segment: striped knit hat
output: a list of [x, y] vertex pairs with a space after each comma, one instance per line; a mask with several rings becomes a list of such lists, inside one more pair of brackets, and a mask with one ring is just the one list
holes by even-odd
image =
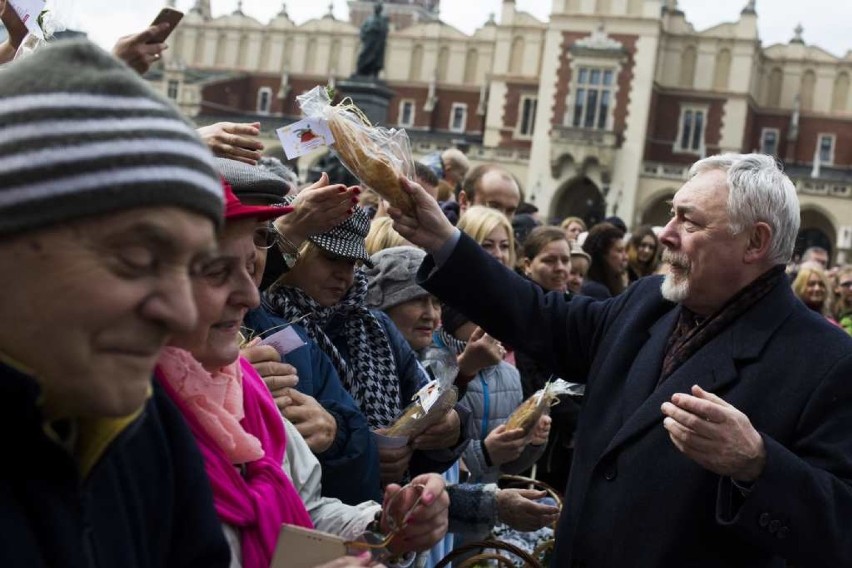
[[156, 93], [133, 71], [87, 40], [66, 40], [47, 47], [24, 59], [0, 68], [0, 237], [78, 218], [146, 206], [178, 206], [208, 217], [221, 227], [224, 201], [222, 186], [211, 155], [190, 124], [166, 99]]

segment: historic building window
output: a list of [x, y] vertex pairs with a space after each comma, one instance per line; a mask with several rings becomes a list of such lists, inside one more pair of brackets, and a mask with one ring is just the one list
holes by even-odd
[[179, 80], [169, 80], [167, 84], [167, 95], [170, 99], [177, 100], [179, 92]]
[[449, 130], [453, 132], [465, 132], [467, 119], [467, 105], [463, 103], [453, 103], [451, 108]]
[[415, 103], [411, 100], [401, 100], [399, 107], [398, 124], [403, 127], [410, 127], [414, 125], [415, 119]]
[[703, 155], [705, 147], [705, 143], [704, 138], [706, 126], [707, 109], [701, 107], [685, 106], [681, 108], [677, 139], [675, 142], [674, 150], [678, 152], [683, 152], [694, 153]]
[[777, 155], [778, 149], [778, 143], [779, 133], [778, 129], [772, 128], [763, 128], [761, 132], [760, 149], [760, 153], [774, 156]]
[[261, 87], [257, 93], [257, 113], [262, 114], [269, 114], [271, 109], [272, 91], [270, 87]]
[[523, 137], [532, 137], [534, 132], [537, 107], [537, 97], [525, 95], [521, 97], [519, 107], [518, 136]]
[[602, 130], [606, 130], [614, 96], [615, 70], [611, 68], [598, 68], [581, 66], [577, 69], [572, 124], [575, 127]]
[[835, 134], [820, 134], [818, 137], [818, 145], [817, 149], [819, 160], [822, 165], [833, 165], [834, 162]]

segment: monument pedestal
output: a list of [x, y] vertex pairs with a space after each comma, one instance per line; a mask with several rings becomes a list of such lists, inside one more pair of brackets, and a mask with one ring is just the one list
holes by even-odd
[[389, 104], [395, 93], [386, 86], [383, 82], [371, 77], [353, 76], [348, 79], [336, 82], [336, 89], [342, 98], [349, 97], [367, 117], [373, 125], [387, 126]]

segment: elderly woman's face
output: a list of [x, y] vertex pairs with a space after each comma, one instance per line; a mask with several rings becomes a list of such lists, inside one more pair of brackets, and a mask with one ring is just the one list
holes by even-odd
[[441, 314], [441, 308], [439, 300], [435, 296], [429, 295], [407, 301], [387, 309], [386, 312], [409, 344], [415, 351], [429, 346], [432, 342], [432, 336], [440, 320]]
[[192, 329], [198, 317], [192, 294], [190, 274], [199, 269], [215, 250], [214, 225], [206, 218], [172, 206], [135, 209], [65, 224], [62, 228], [44, 230], [0, 241], [0, 289], [3, 295], [3, 323], [0, 327], [0, 350], [39, 376], [47, 417], [102, 416], [124, 416], [140, 408], [148, 395], [152, 373], [162, 347], [170, 335]]
[[335, 305], [346, 295], [354, 280], [354, 271], [358, 261], [351, 259], [337, 256], [315, 247], [312, 253], [301, 258], [291, 270], [285, 274], [283, 281], [290, 286], [299, 288], [323, 307], [330, 307]]
[[253, 280], [256, 267], [256, 249], [253, 238], [256, 222], [250, 219], [228, 222], [219, 242], [219, 255], [206, 264], [200, 277], [194, 280], [193, 290], [198, 308], [198, 323], [191, 332], [175, 336], [170, 343], [189, 351], [209, 372], [218, 369], [235, 361], [239, 354], [239, 334], [242, 322], [248, 310], [258, 306], [260, 301], [258, 290]]

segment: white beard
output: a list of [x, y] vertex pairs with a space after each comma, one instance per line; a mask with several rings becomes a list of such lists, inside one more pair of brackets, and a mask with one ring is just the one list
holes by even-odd
[[689, 283], [687, 278], [683, 277], [678, 281], [678, 277], [670, 273], [667, 273], [661, 285], [661, 295], [667, 300], [676, 303], [682, 302], [688, 297], [689, 291]]

